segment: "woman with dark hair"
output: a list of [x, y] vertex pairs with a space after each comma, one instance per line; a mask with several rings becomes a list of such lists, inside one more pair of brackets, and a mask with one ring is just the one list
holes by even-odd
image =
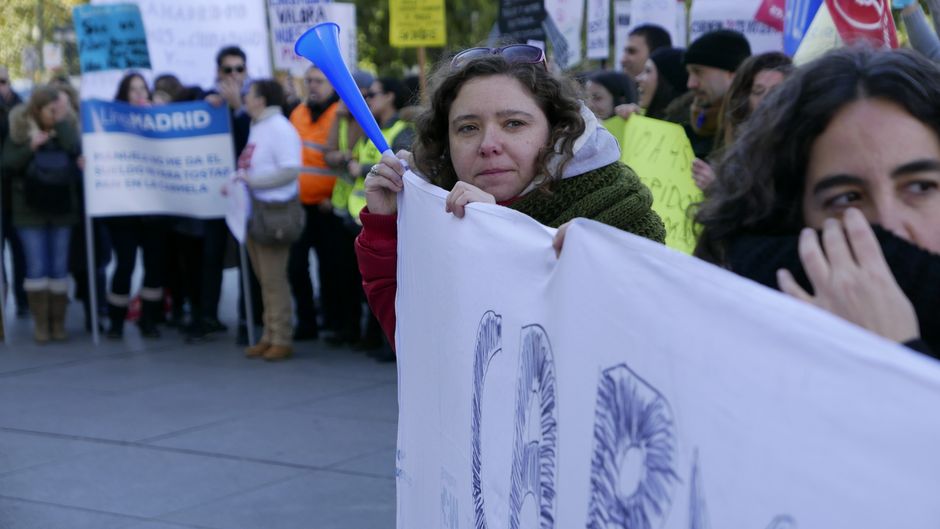
[[742, 126], [736, 141], [730, 146], [695, 217], [702, 229], [695, 255], [769, 286], [775, 287], [828, 310], [888, 338], [924, 349], [940, 350], [940, 106], [940, 67], [907, 50], [885, 51], [857, 48], [835, 51], [801, 68], [779, 86]]
[[[737, 129], [754, 111], [771, 90], [782, 82], [794, 69], [791, 58], [781, 52], [769, 52], [752, 56], [743, 62], [736, 71], [734, 78], [722, 104], [718, 131], [716, 135], [717, 142], [715, 153], [708, 159], [713, 160], [720, 158], [720, 152], [734, 141]], [[697, 159], [693, 161], [692, 176], [700, 190], [706, 188], [715, 178], [711, 164], [701, 159]]]
[[635, 81], [625, 73], [612, 71], [601, 71], [589, 76], [585, 84], [585, 103], [595, 116], [618, 140], [622, 139], [626, 120], [615, 113], [615, 108], [620, 105], [635, 104], [637, 100], [637, 87]]
[[[259, 207], [265, 204], [281, 205], [295, 202], [297, 212], [304, 213], [299, 203], [297, 179], [301, 166], [301, 140], [296, 130], [282, 113], [287, 98], [280, 83], [272, 79], [252, 81], [245, 97], [244, 108], [252, 120], [247, 144], [238, 161], [238, 178], [247, 184], [254, 198], [252, 216], [260, 215]], [[282, 360], [292, 356], [292, 301], [287, 271], [290, 248], [293, 240], [263, 240], [249, 230], [246, 244], [252, 267], [260, 282], [263, 301], [263, 332], [259, 342], [245, 350], [247, 358], [260, 357], [270, 361]], [[298, 218], [297, 234], [303, 229], [303, 215]]]
[[[662, 242], [666, 233], [661, 220], [651, 208], [652, 194], [628, 167], [619, 162], [620, 150], [616, 140], [578, 100], [572, 84], [547, 72], [543, 51], [530, 45], [514, 45], [498, 48], [473, 48], [457, 54], [452, 61], [440, 65], [433, 79], [429, 108], [418, 118], [411, 166], [433, 183], [449, 191], [445, 208], [462, 219], [467, 204], [475, 202], [499, 204], [523, 213], [548, 226], [556, 227], [576, 217], [590, 218]], [[366, 178], [365, 190], [368, 207], [361, 215], [363, 226], [356, 248], [369, 302], [390, 339], [394, 344], [397, 234], [396, 229], [397, 193], [402, 191], [404, 168], [397, 158], [386, 154]], [[411, 155], [402, 151], [401, 156], [406, 159]]]
[[628, 104], [617, 108], [617, 114], [625, 119], [641, 109], [646, 117], [676, 122], [687, 121], [690, 100], [683, 104], [681, 98], [688, 92], [687, 85], [688, 75], [684, 65], [685, 50], [681, 48], [661, 48], [652, 53], [646, 63], [642, 72], [636, 77], [639, 99], [637, 106]]
[[[148, 215], [144, 216], [118, 216], [105, 218], [105, 225], [109, 233], [115, 257], [115, 267], [108, 296], [108, 309], [110, 324], [106, 337], [113, 339], [123, 338], [123, 327], [130, 302], [131, 279], [136, 265], [138, 247], [142, 250], [144, 271], [143, 286], [140, 291], [141, 309], [138, 325], [142, 336], [146, 338], [158, 338], [160, 334], [156, 323], [162, 319], [163, 295], [164, 251], [167, 227], [167, 218]], [[126, 75], [119, 84], [114, 100], [136, 106], [150, 106], [151, 94], [143, 77], [138, 73], [133, 72]]]
[[12, 203], [12, 223], [23, 246], [26, 266], [24, 286], [34, 323], [34, 340], [39, 343], [66, 339], [65, 318], [68, 301], [68, 278], [69, 244], [72, 227], [79, 222], [78, 207], [81, 177], [77, 164], [81, 146], [77, 119], [71, 109], [67, 93], [54, 86], [41, 86], [34, 91], [25, 105], [19, 105], [10, 112], [10, 135], [3, 147], [2, 158], [3, 177], [11, 179]]

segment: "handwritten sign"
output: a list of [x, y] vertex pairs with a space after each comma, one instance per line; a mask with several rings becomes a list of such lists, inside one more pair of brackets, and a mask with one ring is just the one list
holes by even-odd
[[633, 114], [627, 121], [621, 141], [621, 160], [632, 168], [651, 190], [654, 198], [653, 208], [662, 218], [667, 230], [666, 242], [667, 246], [689, 254], [693, 251], [696, 239], [689, 213], [690, 206], [702, 200], [702, 193], [695, 185], [691, 177], [691, 168], [694, 157], [691, 146], [682, 126]]
[[112, 70], [137, 69], [149, 69], [151, 65], [144, 26], [139, 7], [131, 4], [114, 4], [112, 5], [88, 5], [76, 6], [73, 10], [73, 19], [78, 41], [79, 55], [82, 73]]
[[279, 70], [288, 71], [295, 75], [302, 75], [312, 65], [308, 59], [298, 56], [294, 50], [296, 42], [301, 35], [313, 26], [325, 22], [334, 22], [340, 26], [339, 45], [343, 61], [352, 68], [357, 62], [357, 49], [356, 12], [355, 5], [351, 3], [329, 2], [331, 3], [302, 0], [270, 0], [268, 4], [268, 14], [271, 28], [270, 35], [273, 53], [274, 67]]
[[389, 4], [390, 16], [390, 45], [396, 47], [444, 46], [446, 41], [445, 6], [443, 0], [390, 0]]
[[588, 0], [586, 5], [587, 11], [587, 57], [590, 59], [598, 59], [607, 60], [610, 53], [610, 0]]

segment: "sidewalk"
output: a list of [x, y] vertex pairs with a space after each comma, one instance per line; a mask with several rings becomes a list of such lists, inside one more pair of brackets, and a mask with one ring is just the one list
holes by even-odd
[[167, 328], [159, 341], [141, 341], [133, 324], [128, 326], [124, 343], [104, 341], [96, 348], [81, 330], [81, 307], [73, 302], [69, 316], [71, 340], [65, 344], [33, 345], [28, 320], [7, 319], [12, 345], [0, 345], [0, 529], [379, 529], [395, 527], [394, 457], [397, 419], [396, 365], [378, 364], [361, 353], [327, 347], [320, 342], [301, 342], [293, 359], [275, 364], [244, 358], [234, 343], [234, 330], [204, 345], [186, 345], [175, 330]]

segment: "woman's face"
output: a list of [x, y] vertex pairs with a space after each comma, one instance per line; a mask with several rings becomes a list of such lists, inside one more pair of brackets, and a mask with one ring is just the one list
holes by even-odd
[[935, 253], [940, 253], [940, 139], [937, 134], [897, 104], [879, 99], [863, 99], [850, 103], [838, 112], [821, 136], [812, 145], [803, 200], [803, 214], [806, 225], [819, 230], [827, 217], [839, 217], [847, 207], [859, 208], [871, 223], [878, 224], [903, 238]]
[[749, 97], [749, 110], [752, 114], [760, 103], [772, 89], [784, 81], [784, 74], [775, 70], [762, 70], [756, 74]]
[[639, 96], [639, 106], [642, 108], [649, 108], [656, 91], [658, 84], [658, 72], [654, 62], [648, 59], [642, 72], [636, 78]]
[[380, 81], [374, 81], [367, 95], [367, 103], [373, 115], [379, 117], [386, 113], [393, 104], [394, 94], [385, 91]]
[[591, 81], [587, 81], [585, 87], [587, 98], [587, 106], [595, 115], [600, 120], [604, 120], [612, 116], [614, 112], [613, 96], [602, 84]]
[[44, 130], [49, 130], [54, 127], [59, 118], [61, 104], [59, 100], [55, 100], [41, 107], [39, 114], [39, 126]]
[[257, 92], [257, 85], [252, 84], [245, 96], [244, 100], [246, 113], [253, 119], [258, 118], [263, 112], [266, 106], [266, 102], [264, 98], [259, 96]]
[[130, 104], [140, 106], [149, 104], [149, 96], [146, 84], [142, 78], [136, 76], [130, 81], [128, 92], [128, 100]]
[[449, 111], [449, 142], [451, 161], [458, 179], [473, 185], [494, 196], [498, 202], [518, 196], [535, 178], [536, 159], [541, 149], [548, 144], [550, 130], [547, 118], [526, 87], [513, 78], [504, 74], [470, 79], [460, 89]]

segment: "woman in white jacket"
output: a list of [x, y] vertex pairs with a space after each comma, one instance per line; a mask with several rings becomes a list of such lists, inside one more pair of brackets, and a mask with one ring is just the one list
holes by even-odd
[[[252, 119], [248, 142], [238, 161], [238, 178], [246, 182], [255, 200], [267, 203], [285, 203], [298, 200], [297, 176], [301, 165], [301, 138], [282, 112], [285, 96], [282, 86], [274, 80], [257, 80], [252, 83], [245, 97], [245, 109]], [[246, 357], [263, 357], [267, 360], [282, 360], [292, 355], [292, 305], [287, 270], [290, 240], [275, 243], [256, 240], [249, 229], [247, 248], [251, 263], [260, 281], [264, 308], [263, 317], [264, 330], [260, 342], [246, 349]]]

